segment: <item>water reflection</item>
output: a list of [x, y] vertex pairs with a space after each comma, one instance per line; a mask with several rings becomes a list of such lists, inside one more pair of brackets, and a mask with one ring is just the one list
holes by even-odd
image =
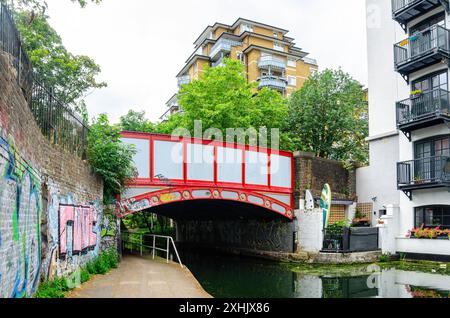
[[208, 254], [202, 254], [185, 250], [182, 254], [182, 259], [206, 291], [215, 297], [222, 298], [376, 298], [448, 298], [450, 293], [450, 276], [413, 272], [400, 271], [394, 269], [382, 271], [373, 266], [347, 276], [341, 274], [329, 275], [310, 274], [293, 272], [285, 266], [256, 259]]

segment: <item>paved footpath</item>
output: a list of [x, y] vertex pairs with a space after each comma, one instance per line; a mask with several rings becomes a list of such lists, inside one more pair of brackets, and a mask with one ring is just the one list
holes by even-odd
[[95, 276], [91, 281], [87, 282], [67, 295], [66, 298], [212, 298], [209, 294], [205, 292], [201, 286], [192, 274], [187, 268], [181, 268], [179, 264], [173, 263], [167, 264], [164, 259], [158, 258], [154, 260], [150, 257], [124, 256], [119, 268], [112, 270], [109, 274]]

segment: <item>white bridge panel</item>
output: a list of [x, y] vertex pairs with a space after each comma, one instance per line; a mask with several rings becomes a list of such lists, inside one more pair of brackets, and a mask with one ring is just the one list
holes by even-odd
[[130, 145], [134, 145], [136, 149], [136, 153], [133, 157], [133, 161], [137, 169], [139, 178], [150, 178], [150, 140], [141, 139], [123, 138], [120, 140], [125, 144]]
[[271, 186], [277, 187], [281, 187], [290, 188], [292, 181], [291, 174], [292, 176], [292, 163], [291, 158], [284, 156], [275, 155], [271, 155], [271, 163], [270, 167], [271, 177]]
[[218, 182], [233, 183], [241, 184], [243, 182], [242, 177], [242, 150], [219, 147], [218, 146], [217, 151]]
[[206, 146], [198, 144], [187, 144], [187, 175], [188, 180], [203, 181], [214, 181], [214, 146]]
[[246, 178], [245, 182], [246, 184], [255, 185], [268, 186], [268, 154], [264, 153], [260, 153], [252, 151], [246, 151], [246, 160], [245, 167], [246, 165], [245, 178]]
[[179, 180], [181, 180], [184, 178], [183, 173], [183, 144], [178, 142], [163, 141], [155, 140], [154, 143], [154, 176], [160, 176], [160, 178]]

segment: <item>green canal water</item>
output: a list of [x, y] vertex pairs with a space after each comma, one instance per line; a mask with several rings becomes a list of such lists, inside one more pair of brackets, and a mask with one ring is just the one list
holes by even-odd
[[450, 276], [428, 273], [399, 270], [394, 268], [382, 269], [378, 265], [364, 266], [339, 267], [333, 266], [327, 270], [322, 267], [318, 271], [311, 267], [305, 268], [256, 259], [208, 253], [200, 253], [190, 250], [181, 250], [181, 257], [183, 262], [191, 271], [206, 291], [214, 297], [219, 298], [450, 298]]

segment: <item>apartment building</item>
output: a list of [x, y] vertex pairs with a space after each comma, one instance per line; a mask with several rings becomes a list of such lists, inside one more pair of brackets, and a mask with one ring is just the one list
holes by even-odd
[[450, 258], [450, 240], [442, 234], [438, 239], [418, 239], [408, 234], [411, 229], [420, 227], [450, 229], [450, 106], [448, 81], [450, 52], [450, 21], [448, 0], [366, 0], [367, 11], [368, 58], [369, 68], [370, 166], [357, 170], [357, 191], [360, 202], [372, 203], [374, 212], [379, 218], [385, 242], [384, 249], [389, 252], [404, 253], [416, 258]]
[[[241, 61], [245, 68], [248, 82], [258, 82], [258, 88], [268, 87], [277, 90], [285, 96], [289, 96], [292, 92], [301, 88], [305, 81], [311, 73], [317, 71], [318, 66], [316, 61], [307, 57], [308, 53], [295, 46], [294, 39], [287, 36], [288, 30], [247, 19], [240, 18], [231, 25], [219, 23], [207, 27], [194, 42], [194, 52], [187, 60], [184, 66], [177, 75], [178, 87], [201, 78], [206, 66], [214, 67], [221, 66], [224, 58], [228, 58]], [[180, 110], [175, 95], [167, 103], [168, 110], [162, 117], [162, 119]]]

